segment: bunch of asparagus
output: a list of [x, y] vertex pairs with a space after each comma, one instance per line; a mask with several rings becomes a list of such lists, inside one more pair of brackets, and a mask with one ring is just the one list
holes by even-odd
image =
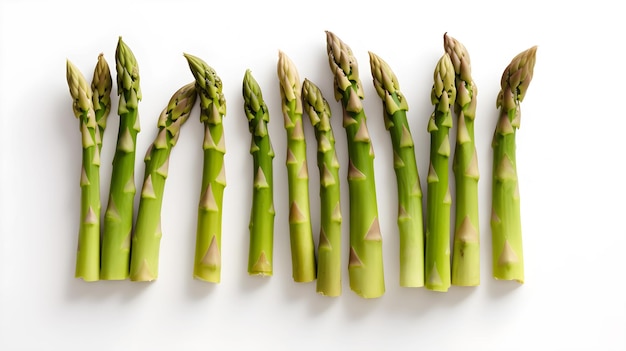
[[[204, 127], [204, 160], [197, 226], [193, 277], [218, 284], [221, 278], [221, 258], [223, 195], [226, 184], [224, 161], [226, 151], [223, 121], [226, 107], [221, 80], [213, 69], [197, 56], [184, 54], [195, 80], [177, 90], [159, 117], [157, 135], [145, 155], [145, 170], [136, 221], [133, 217], [135, 189], [134, 173], [137, 138], [139, 131], [138, 105], [142, 98], [137, 60], [120, 36], [115, 53], [120, 121], [112, 167], [111, 184], [102, 232], [100, 226], [100, 157], [103, 136], [111, 106], [112, 74], [103, 55], [99, 55], [90, 86], [75, 65], [67, 61], [67, 80], [82, 138], [81, 199], [76, 276], [86, 281], [115, 280], [151, 281], [157, 278], [161, 228], [161, 208], [170, 155], [197, 99], [200, 95], [200, 121]], [[445, 33], [444, 52], [434, 70], [431, 98], [434, 109], [428, 121], [430, 137], [430, 161], [428, 166], [426, 213], [423, 217], [422, 194], [414, 143], [407, 117], [408, 103], [390, 66], [379, 55], [369, 52], [373, 85], [382, 102], [384, 126], [390, 134], [398, 199], [397, 218], [399, 237], [400, 287], [424, 287], [437, 291], [447, 291], [451, 285], [476, 286], [480, 284], [480, 240], [478, 202], [479, 167], [474, 132], [477, 102], [477, 87], [472, 77], [470, 58], [465, 46]], [[308, 79], [301, 81], [295, 64], [280, 50], [277, 65], [282, 110], [287, 138], [286, 162], [289, 196], [289, 221], [293, 279], [297, 282], [317, 281], [316, 290], [327, 297], [341, 295], [341, 209], [339, 167], [331, 122], [331, 108], [318, 87]], [[382, 246], [374, 172], [374, 151], [362, 102], [364, 96], [356, 59], [350, 47], [331, 32], [326, 31], [327, 55], [333, 77], [334, 97], [341, 105], [348, 152], [348, 174], [350, 214], [348, 271], [351, 289], [364, 298], [381, 297], [385, 291]], [[504, 71], [496, 105], [500, 112], [493, 137], [492, 206], [491, 213], [493, 276], [497, 279], [524, 281], [519, 192], [514, 138], [520, 125], [520, 107], [533, 75], [536, 46], [516, 55]], [[274, 206], [273, 195], [273, 150], [268, 129], [269, 111], [258, 83], [247, 69], [243, 79], [244, 110], [251, 135], [250, 153], [253, 159], [253, 191], [250, 218], [249, 275], [273, 275]], [[315, 251], [310, 210], [307, 148], [302, 119], [305, 111], [315, 131], [320, 187], [320, 227], [317, 257]], [[456, 189], [454, 200], [450, 190], [449, 162], [452, 150], [450, 135], [453, 125], [453, 110], [456, 117], [456, 134], [452, 167]], [[451, 212], [453, 201], [455, 205], [453, 241], [451, 246]]]

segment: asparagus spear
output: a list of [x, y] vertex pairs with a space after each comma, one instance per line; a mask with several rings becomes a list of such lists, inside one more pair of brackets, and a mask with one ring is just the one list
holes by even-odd
[[136, 146], [137, 135], [140, 130], [138, 111], [138, 103], [141, 99], [141, 95], [139, 71], [136, 59], [129, 47], [124, 43], [120, 36], [116, 50], [116, 64], [118, 93], [120, 97], [118, 111], [120, 118], [117, 145], [113, 161], [109, 197], [104, 220], [101, 277], [106, 280], [122, 280], [127, 278], [129, 273], [129, 259], [133, 221], [134, 203], [136, 189], [134, 177]]
[[81, 72], [74, 64], [67, 60], [66, 67], [66, 76], [73, 103], [73, 112], [78, 120], [82, 138], [82, 166], [80, 179], [81, 195], [79, 232], [75, 276], [86, 281], [99, 281], [100, 251], [100, 177], [99, 173], [100, 161], [100, 154], [98, 146], [98, 128], [92, 100], [92, 91]]
[[428, 124], [428, 130], [431, 135], [430, 154], [430, 162], [427, 180], [427, 206], [426, 229], [425, 264], [425, 288], [436, 291], [447, 291], [450, 285], [450, 219], [451, 197], [448, 180], [448, 173], [450, 150], [449, 131], [453, 124], [451, 106], [454, 102], [456, 94], [454, 68], [449, 55], [446, 52], [438, 62], [434, 74], [434, 82], [431, 95], [431, 101], [435, 107]]
[[317, 142], [317, 162], [319, 170], [320, 186], [321, 223], [319, 235], [316, 292], [326, 296], [341, 296], [341, 227], [342, 219], [340, 201], [340, 193], [339, 164], [335, 149], [335, 140], [330, 121], [331, 115], [331, 108], [316, 85], [306, 78], [302, 87], [302, 96], [304, 108], [314, 128]]
[[196, 82], [196, 87], [200, 100], [200, 120], [204, 126], [204, 135], [203, 150], [204, 154], [201, 193], [198, 210], [198, 217], [193, 275], [197, 279], [215, 283], [219, 283], [221, 278], [221, 251], [223, 195], [226, 184], [226, 180], [224, 164], [225, 146], [225, 138], [222, 120], [226, 112], [226, 103], [222, 90], [222, 82], [213, 69], [201, 59], [192, 55], [184, 54], [187, 60]]
[[501, 81], [501, 89], [498, 95], [496, 104], [500, 111], [500, 116], [495, 130], [492, 144], [493, 152], [492, 214], [491, 215], [493, 276], [497, 279], [524, 282], [524, 269], [520, 209], [520, 199], [517, 173], [516, 150], [516, 132], [520, 125], [521, 114], [520, 107], [532, 78], [535, 63], [536, 47], [532, 47], [514, 57], [503, 73]]
[[452, 262], [451, 283], [458, 286], [477, 286], [480, 282], [480, 246], [479, 233], [478, 190], [479, 172], [474, 133], [474, 123], [476, 108], [477, 88], [471, 75], [470, 57], [465, 47], [456, 39], [444, 34], [444, 48], [453, 63], [455, 73], [456, 97], [454, 108], [457, 115], [457, 129], [456, 142], [453, 163], [453, 169], [455, 177], [456, 195], [455, 225]]
[[290, 209], [289, 214], [290, 237], [292, 260], [292, 274], [295, 282], [309, 282], [315, 280], [316, 275], [315, 249], [313, 240], [310, 213], [308, 171], [306, 153], [306, 144], [302, 122], [302, 115], [301, 82], [295, 65], [286, 54], [280, 51], [278, 62], [278, 74], [284, 124], [287, 134], [287, 150], [286, 165], [288, 174], [289, 202]]
[[93, 96], [92, 97], [96, 119], [98, 127], [96, 140], [100, 151], [102, 147], [102, 140], [107, 120], [111, 107], [111, 101], [110, 97], [112, 85], [112, 79], [109, 66], [102, 53], [99, 54], [97, 63], [94, 70], [91, 86]]
[[347, 136], [349, 159], [348, 179], [350, 199], [350, 234], [349, 275], [351, 289], [359, 295], [365, 298], [374, 298], [382, 296], [385, 290], [382, 254], [382, 239], [379, 223], [374, 170], [374, 153], [366, 122], [366, 117], [361, 101], [364, 96], [358, 73], [358, 65], [351, 49], [333, 33], [327, 31], [327, 46], [330, 68], [334, 76], [335, 100], [341, 101], [343, 112], [343, 123]]
[[173, 94], [167, 106], [162, 112], [158, 121], [158, 127], [159, 131], [154, 141], [148, 149], [145, 158], [145, 172], [137, 216], [136, 231], [133, 239], [130, 269], [130, 280], [135, 281], [151, 281], [157, 279], [160, 240], [162, 235], [161, 228], [161, 210], [165, 183], [168, 173], [169, 160], [171, 152], [179, 137], [181, 126], [185, 123], [196, 100], [195, 81], [183, 86]]
[[274, 220], [275, 214], [273, 202], [273, 163], [274, 153], [267, 127], [269, 120], [269, 111], [263, 99], [261, 89], [249, 70], [246, 70], [243, 81], [244, 110], [249, 124], [249, 130], [251, 134], [251, 143], [250, 152], [253, 158], [253, 186], [252, 205], [249, 228], [250, 232], [250, 239], [248, 269], [250, 275], [272, 276], [273, 272], [273, 250]]
[[407, 101], [399, 89], [399, 84], [396, 76], [386, 62], [374, 53], [370, 52], [370, 64], [375, 88], [383, 103], [383, 115], [386, 129], [389, 131], [394, 152], [394, 168], [397, 182], [398, 204], [398, 214], [397, 221], [399, 229], [400, 247], [400, 286], [407, 287], [420, 287], [424, 285], [424, 251], [422, 201], [422, 194], [414, 149], [414, 145], [406, 115], [408, 108]]

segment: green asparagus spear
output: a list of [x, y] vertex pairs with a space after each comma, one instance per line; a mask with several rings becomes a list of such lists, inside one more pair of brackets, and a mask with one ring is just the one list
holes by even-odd
[[497, 106], [500, 110], [500, 116], [495, 130], [492, 144], [493, 156], [492, 211], [491, 215], [493, 276], [497, 279], [506, 280], [514, 280], [520, 283], [524, 283], [524, 268], [520, 211], [520, 197], [517, 173], [516, 150], [516, 132], [520, 125], [521, 114], [520, 107], [532, 78], [537, 47], [533, 47], [515, 56], [503, 73], [501, 81], [501, 89], [497, 98]]
[[273, 202], [273, 163], [274, 154], [267, 126], [269, 122], [269, 111], [263, 99], [261, 89], [249, 70], [246, 70], [243, 81], [244, 110], [249, 124], [249, 130], [251, 134], [251, 143], [250, 152], [253, 158], [253, 184], [252, 205], [249, 228], [250, 232], [250, 239], [248, 269], [250, 275], [272, 276], [273, 272], [273, 250], [274, 220], [275, 214]]
[[138, 210], [135, 234], [133, 238], [130, 271], [130, 280], [135, 281], [151, 281], [157, 279], [160, 241], [162, 235], [161, 226], [161, 210], [165, 183], [168, 173], [169, 160], [171, 152], [179, 137], [181, 127], [188, 118], [196, 99], [195, 81], [181, 87], [171, 98], [167, 106], [162, 112], [158, 121], [158, 127], [159, 131], [154, 141], [148, 149], [145, 158], [145, 173]]
[[474, 124], [477, 96], [477, 88], [471, 75], [470, 57], [465, 47], [456, 39], [444, 34], [444, 50], [450, 56], [455, 72], [456, 96], [454, 107], [457, 117], [457, 133], [453, 164], [453, 169], [455, 177], [456, 195], [455, 225], [452, 261], [451, 284], [458, 286], [478, 286], [480, 282], [480, 250], [479, 231], [478, 190], [479, 172], [474, 133]]
[[302, 115], [301, 82], [295, 65], [287, 55], [281, 51], [279, 55], [277, 71], [280, 85], [280, 91], [284, 124], [287, 134], [287, 151], [286, 164], [288, 175], [289, 199], [289, 218], [292, 261], [292, 274], [295, 282], [309, 282], [315, 280], [316, 276], [315, 250], [312, 232], [310, 213], [308, 171], [306, 153], [306, 144], [302, 122]]
[[431, 95], [431, 101], [435, 107], [428, 124], [428, 130], [431, 135], [430, 156], [430, 163], [427, 181], [427, 206], [426, 229], [425, 264], [425, 288], [436, 291], [447, 291], [450, 285], [450, 226], [451, 196], [449, 188], [449, 162], [450, 150], [449, 131], [453, 124], [451, 107], [454, 103], [456, 94], [454, 68], [449, 56], [446, 52], [438, 62], [434, 74], [434, 82]]
[[204, 154], [201, 191], [199, 203], [193, 276], [197, 279], [209, 282], [219, 283], [221, 279], [221, 251], [223, 195], [226, 184], [226, 180], [224, 164], [225, 146], [225, 138], [222, 120], [226, 112], [226, 103], [222, 90], [222, 82], [213, 69], [201, 59], [191, 55], [185, 54], [192, 73], [196, 81], [196, 87], [200, 100], [200, 120], [204, 126], [204, 135], [203, 150]]
[[424, 251], [422, 201], [422, 193], [414, 149], [414, 145], [406, 115], [408, 108], [407, 102], [400, 90], [397, 78], [387, 63], [378, 56], [370, 52], [370, 64], [375, 88], [383, 103], [383, 115], [386, 129], [389, 131], [394, 152], [393, 159], [397, 183], [398, 203], [398, 214], [397, 221], [399, 229], [400, 247], [400, 286], [407, 287], [420, 287], [424, 285]]
[[73, 101], [73, 112], [78, 120], [82, 138], [82, 167], [80, 179], [81, 195], [79, 232], [75, 276], [86, 281], [99, 281], [100, 251], [100, 177], [99, 173], [100, 163], [100, 154], [98, 146], [98, 128], [92, 100], [92, 91], [82, 74], [76, 66], [67, 59], [67, 80], [71, 97]]
[[330, 121], [331, 115], [331, 109], [318, 87], [306, 78], [302, 87], [302, 96], [304, 108], [314, 128], [317, 142], [317, 162], [319, 170], [320, 188], [321, 221], [318, 248], [317, 278], [316, 287], [317, 292], [326, 296], [341, 296], [341, 228], [342, 219], [340, 201], [340, 193], [339, 164], [335, 149], [335, 139]]
[[349, 157], [348, 179], [350, 199], [350, 240], [349, 269], [350, 286], [352, 290], [360, 296], [366, 298], [374, 298], [382, 296], [385, 290], [382, 250], [382, 239], [379, 222], [374, 170], [374, 153], [366, 122], [366, 117], [361, 100], [364, 96], [358, 72], [357, 62], [350, 48], [334, 34], [327, 30], [327, 49], [330, 67], [334, 77], [335, 100], [341, 101], [343, 112], [343, 125], [346, 131]]
[[137, 134], [140, 130], [138, 111], [138, 103], [141, 99], [141, 95], [139, 71], [136, 59], [129, 47], [124, 43], [120, 37], [117, 44], [116, 55], [117, 85], [119, 97], [118, 113], [120, 117], [117, 145], [113, 161], [109, 197], [104, 219], [101, 277], [106, 280], [122, 280], [127, 278], [129, 273], [129, 258], [133, 223], [134, 201], [136, 191], [134, 175]]
[[109, 66], [102, 53], [98, 55], [98, 60], [94, 71], [91, 86], [93, 97], [92, 96], [96, 120], [98, 127], [98, 133], [96, 138], [100, 151], [102, 147], [102, 140], [106, 126], [107, 118], [110, 112], [111, 106], [111, 99], [110, 99], [112, 84], [112, 79]]

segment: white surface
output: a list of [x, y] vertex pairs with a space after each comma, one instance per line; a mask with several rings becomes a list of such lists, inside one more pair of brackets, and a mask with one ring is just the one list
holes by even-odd
[[[150, 2], [0, 1], [0, 350], [225, 350], [229, 349], [282, 350], [392, 350], [396, 349], [451, 350], [622, 350], [626, 349], [626, 304], [624, 296], [624, 207], [623, 139], [623, 42], [626, 27], [619, 11], [607, 1], [595, 1], [588, 5], [558, 6], [539, 1], [481, 4], [471, 1], [417, 3], [319, 0], [299, 3], [292, 1]], [[225, 195], [222, 284], [214, 286], [191, 279], [201, 159], [202, 133], [197, 119], [190, 119], [174, 152], [165, 191], [159, 280], [153, 283], [109, 282], [86, 283], [73, 278], [79, 204], [80, 138], [65, 79], [65, 59], [70, 58], [89, 78], [100, 51], [112, 65], [118, 35], [132, 48], [139, 62], [143, 97], [140, 108], [143, 129], [138, 138], [137, 181], [144, 175], [142, 157], [156, 130], [156, 118], [174, 91], [193, 79], [182, 53], [188, 52], [206, 60], [221, 76], [229, 110], [226, 117], [228, 186]], [[343, 296], [333, 299], [316, 295], [313, 284], [295, 284], [291, 279], [286, 200], [285, 135], [279, 103], [276, 63], [279, 48], [297, 64], [301, 76], [319, 84], [337, 116], [342, 112], [332, 95], [332, 79], [327, 62], [324, 30], [331, 30], [351, 46], [358, 59], [366, 97], [364, 102], [375, 150], [380, 219], [383, 234], [387, 293], [378, 300], [363, 300], [349, 290], [345, 263]], [[421, 176], [425, 180], [429, 140], [425, 125], [432, 109], [429, 100], [434, 65], [442, 53], [442, 37], [445, 31], [465, 44], [471, 55], [475, 82], [480, 88], [476, 126], [480, 164], [480, 219], [482, 243], [482, 285], [473, 289], [452, 288], [446, 294], [398, 287], [396, 199], [389, 138], [381, 120], [381, 104], [371, 83], [367, 50], [377, 53], [394, 68], [407, 99]], [[522, 107], [522, 127], [518, 134], [518, 157], [527, 281], [522, 287], [491, 279], [489, 225], [491, 158], [490, 143], [497, 112], [494, 106], [502, 71], [515, 55], [533, 45], [539, 45], [534, 78]], [[275, 161], [276, 207], [275, 276], [264, 280], [246, 275], [251, 176], [248, 129], [242, 110], [241, 83], [246, 68], [250, 68], [262, 88], [271, 113], [270, 133], [277, 153]], [[104, 139], [101, 192], [106, 199], [117, 128], [116, 99]], [[315, 153], [309, 152], [314, 233], [318, 232], [319, 207]], [[340, 160], [346, 160], [345, 134], [337, 118], [333, 121]], [[347, 185], [342, 167], [345, 244], [347, 248]], [[312, 146], [313, 129], [307, 124], [305, 130]]]

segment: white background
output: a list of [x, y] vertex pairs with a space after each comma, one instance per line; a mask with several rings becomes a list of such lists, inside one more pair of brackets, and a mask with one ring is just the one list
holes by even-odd
[[[546, 1], [487, 2], [467, 1], [427, 2], [353, 1], [226, 1], [0, 1], [0, 350], [325, 350], [434, 350], [626, 350], [626, 304], [624, 296], [624, 252], [626, 245], [624, 167], [624, 19], [608, 0], [558, 6]], [[191, 279], [202, 160], [202, 131], [196, 107], [172, 155], [165, 191], [159, 279], [154, 283], [106, 282], [86, 283], [73, 277], [79, 207], [80, 136], [65, 78], [66, 59], [73, 61], [89, 79], [100, 51], [113, 67], [118, 35], [130, 46], [139, 62], [143, 97], [140, 107], [142, 130], [138, 137], [137, 182], [143, 177], [143, 153], [156, 134], [156, 119], [174, 91], [193, 79], [182, 53], [187, 52], [205, 59], [222, 77], [228, 110], [225, 120], [227, 141], [222, 284], [212, 285]], [[352, 48], [358, 60], [365, 93], [364, 104], [377, 157], [375, 161], [387, 291], [381, 299], [363, 300], [348, 289], [346, 254], [343, 258], [343, 296], [334, 299], [316, 295], [314, 284], [292, 283], [288, 236], [285, 155], [286, 136], [282, 123], [276, 67], [278, 50], [283, 50], [297, 65], [302, 79], [309, 78], [321, 87], [337, 117], [341, 106], [333, 100], [332, 79], [326, 56], [325, 30], [333, 31]], [[443, 53], [442, 37], [445, 32], [461, 41], [470, 51], [474, 79], [479, 89], [476, 134], [480, 168], [480, 221], [482, 244], [482, 284], [476, 288], [452, 287], [448, 293], [398, 287], [396, 196], [389, 135], [382, 124], [381, 103], [372, 86], [367, 51], [375, 52], [393, 67], [410, 107], [409, 116], [422, 180], [427, 169], [429, 136], [426, 130], [434, 65]], [[525, 285], [492, 280], [490, 231], [491, 139], [497, 115], [495, 102], [503, 69], [517, 53], [538, 44], [536, 72], [522, 107], [522, 121], [517, 140], [526, 269]], [[248, 67], [261, 86], [271, 113], [270, 133], [275, 147], [276, 220], [274, 276], [268, 279], [247, 276], [246, 269], [252, 169], [247, 123], [242, 111], [241, 82]], [[102, 199], [106, 199], [117, 131], [116, 88], [102, 155]], [[319, 225], [318, 179], [314, 148], [309, 148], [311, 207], [316, 242]], [[338, 118], [333, 119], [340, 161], [347, 161], [345, 134]], [[345, 243], [347, 248], [348, 212], [346, 169], [341, 169]], [[312, 127], [304, 125], [309, 145], [315, 145]]]

